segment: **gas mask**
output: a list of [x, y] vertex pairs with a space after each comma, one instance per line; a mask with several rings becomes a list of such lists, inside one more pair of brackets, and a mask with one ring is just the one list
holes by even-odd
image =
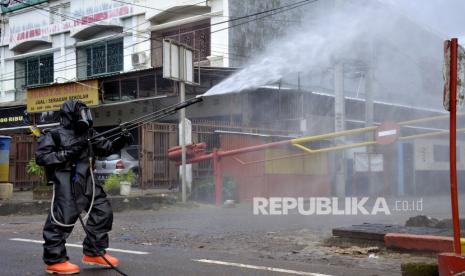
[[74, 128], [77, 133], [83, 133], [93, 126], [93, 122], [91, 113], [89, 108], [85, 106], [84, 106], [78, 110], [77, 119], [75, 123]]

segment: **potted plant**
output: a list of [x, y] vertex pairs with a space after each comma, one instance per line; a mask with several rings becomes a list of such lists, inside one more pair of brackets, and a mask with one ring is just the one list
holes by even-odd
[[39, 185], [33, 188], [33, 199], [36, 200], [44, 200], [51, 199], [52, 193], [52, 187], [47, 185], [47, 179], [46, 181], [45, 171], [44, 167], [37, 165], [34, 158], [33, 158], [27, 163], [26, 168], [26, 172], [29, 176], [33, 176], [37, 178], [39, 181]]
[[[198, 182], [194, 183], [192, 194], [192, 199], [197, 201], [208, 202], [215, 202], [215, 185], [211, 179], [205, 179]], [[222, 192], [224, 200], [230, 202], [237, 202], [237, 185], [235, 181], [232, 177], [228, 176], [223, 176], [223, 183]]]
[[103, 187], [104, 191], [111, 195], [117, 195], [119, 194], [125, 196], [129, 196], [130, 194], [131, 186], [133, 182], [134, 182], [136, 177], [134, 172], [130, 170], [131, 171], [129, 171], [125, 173], [116, 173], [109, 176], [105, 181]]

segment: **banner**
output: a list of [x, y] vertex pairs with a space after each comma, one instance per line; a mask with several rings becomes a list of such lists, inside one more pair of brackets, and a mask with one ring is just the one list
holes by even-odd
[[24, 115], [25, 109], [24, 105], [19, 107], [8, 107], [0, 108], [0, 128], [8, 128], [26, 125], [24, 122]]
[[27, 90], [27, 111], [32, 113], [37, 112], [44, 112], [58, 110], [63, 102], [73, 99], [80, 100], [89, 106], [94, 106], [98, 105], [98, 80], [89, 80], [76, 83], [57, 84], [45, 87], [33, 88]]
[[87, 25], [91, 26], [97, 23], [104, 24], [115, 20], [119, 23], [114, 22], [110, 24], [123, 24], [117, 20], [122, 17], [128, 16], [134, 13], [133, 6], [109, 0], [95, 0], [91, 1], [85, 0], [75, 0], [71, 2], [70, 11], [58, 11], [57, 14], [68, 13], [74, 15], [70, 18], [68, 17], [53, 23], [50, 16], [45, 12], [39, 9], [35, 9], [22, 13], [16, 14], [9, 18], [9, 48], [12, 49], [17, 45], [26, 41], [35, 40], [39, 40], [51, 42], [51, 35], [67, 31], [73, 31]]

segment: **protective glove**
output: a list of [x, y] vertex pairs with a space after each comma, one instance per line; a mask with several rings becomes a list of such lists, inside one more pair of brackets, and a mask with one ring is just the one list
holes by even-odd
[[59, 157], [62, 161], [73, 161], [78, 159], [87, 148], [88, 144], [88, 140], [82, 140], [70, 146], [63, 150], [58, 153]]
[[127, 145], [130, 145], [134, 140], [133, 136], [128, 132], [123, 132], [121, 135], [114, 140], [112, 142], [113, 151], [118, 151], [120, 150]]
[[124, 131], [126, 132], [123, 132], [121, 136], [124, 140], [126, 144], [126, 145], [130, 145], [134, 142], [134, 138], [132, 134], [130, 132]]

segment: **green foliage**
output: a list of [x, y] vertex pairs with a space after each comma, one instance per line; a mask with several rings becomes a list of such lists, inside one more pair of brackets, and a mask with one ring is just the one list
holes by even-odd
[[45, 170], [45, 168], [36, 164], [35, 159], [36, 158], [33, 158], [27, 163], [26, 168], [26, 173], [30, 176], [36, 176], [40, 178], [40, 181], [42, 185], [46, 185]]
[[136, 177], [134, 172], [133, 171], [129, 171], [126, 173], [111, 174], [105, 181], [103, 187], [104, 191], [108, 192], [109, 191], [119, 191], [120, 187], [120, 182], [128, 182], [132, 183], [134, 182]]
[[236, 183], [232, 177], [226, 176], [223, 179], [223, 199], [226, 200], [237, 200], [237, 187]]
[[[210, 179], [205, 179], [194, 183], [192, 194], [192, 199], [201, 201], [214, 202], [215, 198], [214, 199], [214, 194], [215, 186], [213, 180], [209, 178]], [[226, 200], [232, 199], [233, 200], [237, 200], [237, 187], [236, 183], [232, 177], [226, 176], [223, 179], [223, 190], [222, 188], [223, 195], [223, 199]]]
[[204, 180], [194, 182], [193, 184], [193, 188], [191, 196], [193, 200], [204, 201], [210, 202], [214, 201], [214, 185], [211, 179], [202, 179]]

